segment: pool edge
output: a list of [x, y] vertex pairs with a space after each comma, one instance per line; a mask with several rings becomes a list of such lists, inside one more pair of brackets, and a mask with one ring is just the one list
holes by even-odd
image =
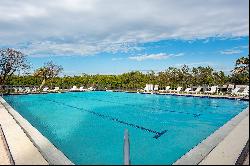
[[68, 157], [62, 152], [44, 136], [34, 127], [23, 117], [14, 109], [0, 96], [0, 102], [5, 108], [8, 112], [13, 118], [16, 122], [19, 125], [30, 140], [38, 150], [47, 162], [51, 165], [74, 165], [74, 163], [68, 159]]
[[249, 106], [241, 112], [230, 120], [225, 124], [214, 132], [209, 136], [194, 147], [185, 154], [183, 156], [173, 163], [173, 165], [197, 165], [203, 161], [210, 153], [212, 151], [232, 132], [234, 128], [240, 124], [243, 120], [249, 116]]

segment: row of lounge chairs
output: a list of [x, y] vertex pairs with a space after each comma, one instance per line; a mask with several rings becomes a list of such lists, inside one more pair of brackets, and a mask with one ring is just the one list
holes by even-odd
[[27, 87], [23, 87], [25, 88], [20, 87], [16, 88], [18, 87], [14, 87], [13, 89], [15, 93], [34, 93], [38, 91], [39, 90], [35, 87], [33, 88]]
[[60, 89], [60, 87], [54, 87], [53, 89], [49, 89], [49, 87], [45, 87], [41, 89], [40, 89], [37, 87], [16, 87], [8, 88], [10, 91], [15, 93], [16, 94], [22, 94], [39, 93], [48, 93], [52, 92], [52, 93], [69, 91], [74, 92], [75, 92], [92, 91], [96, 89], [92, 87], [85, 89], [82, 87], [78, 88], [75, 86], [74, 86], [70, 89]]
[[83, 87], [77, 88], [77, 86], [73, 86], [69, 91], [74, 92], [79, 92], [88, 91], [92, 91], [96, 89], [92, 87], [90, 87], [86, 89]]
[[[175, 91], [175, 89], [172, 90], [170, 86], [168, 86], [163, 90], [158, 90], [159, 86], [157, 85], [153, 86], [152, 84], [147, 84], [145, 88], [144, 87], [144, 92], [147, 93], [159, 92], [160, 93], [178, 93], [195, 94], [202, 94], [200, 93], [209, 94], [218, 94], [218, 91], [219, 87], [217, 86], [213, 86], [208, 90], [202, 91], [203, 87], [200, 86], [198, 87], [194, 90], [191, 89], [193, 88], [186, 88], [183, 92], [183, 88], [182, 87], [178, 87]], [[249, 86], [245, 86], [244, 88], [235, 86], [237, 87], [233, 89], [231, 89], [231, 92], [227, 91], [231, 96], [249, 96]], [[154, 88], [155, 87], [157, 88]]]
[[49, 92], [59, 92], [60, 90], [60, 88], [59, 87], [55, 87], [55, 88], [50, 90], [48, 87], [46, 87], [41, 90], [39, 88], [35, 87], [29, 88], [31, 87], [16, 87], [12, 88], [15, 94], [16, 93], [34, 93]]
[[[77, 92], [92, 91], [96, 89], [92, 87], [90, 87], [86, 89], [83, 87], [77, 88], [77, 86], [74, 86], [70, 89], [66, 91]], [[53, 88], [55, 89], [49, 90], [48, 87], [45, 87], [43, 90], [43, 92], [58, 92], [62, 90], [58, 87]]]

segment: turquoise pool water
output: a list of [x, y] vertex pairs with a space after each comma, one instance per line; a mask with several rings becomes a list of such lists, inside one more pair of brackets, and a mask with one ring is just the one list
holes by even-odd
[[190, 97], [186, 97], [166, 95], [148, 95], [114, 92], [73, 92], [71, 93], [32, 95], [20, 95], [4, 96], [5, 100], [35, 127], [76, 164], [123, 164], [123, 142], [124, 130], [128, 129], [130, 137], [131, 159], [131, 164], [171, 164], [225, 123], [239, 113], [248, 106], [248, 102], [233, 100]]

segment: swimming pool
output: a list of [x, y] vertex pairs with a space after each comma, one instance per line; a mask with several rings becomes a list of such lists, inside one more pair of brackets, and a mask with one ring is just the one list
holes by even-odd
[[147, 95], [116, 92], [95, 92], [81, 92], [56, 94], [30, 95], [19, 95], [3, 96], [6, 101], [35, 127], [76, 164], [123, 164], [123, 142], [124, 130], [128, 129], [130, 137], [130, 151], [132, 164], [171, 164], [229, 120], [248, 107], [248, 102], [235, 100], [204, 98], [164, 95]]

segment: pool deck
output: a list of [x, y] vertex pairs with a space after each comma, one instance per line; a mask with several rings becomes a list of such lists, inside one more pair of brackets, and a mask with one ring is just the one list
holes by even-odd
[[0, 165], [10, 165], [11, 162], [10, 161], [7, 151], [4, 141], [2, 137], [3, 137], [1, 132], [0, 135]]
[[242, 120], [228, 135], [225, 139], [221, 142], [210, 152], [208, 156], [207, 156], [201, 161], [200, 165], [213, 165], [217, 164], [222, 165], [228, 165], [235, 164], [237, 160], [240, 155], [242, 150], [245, 146], [247, 141], [249, 138], [249, 128], [249, 116], [248, 116]]
[[238, 100], [236, 99], [243, 100], [249, 100], [249, 97], [238, 96], [224, 95], [220, 95], [212, 94], [214, 95], [209, 94], [211, 95], [203, 94], [196, 94], [180, 93], [155, 93], [158, 95], [169, 95], [180, 96], [193, 97], [210, 98], [218, 98], [227, 99]]
[[[3, 162], [7, 162], [10, 160], [10, 156], [7, 155], [7, 160], [6, 156], [8, 149], [13, 159], [15, 165], [73, 165], [73, 163], [60, 151], [46, 138], [26, 120], [7, 103], [1, 96], [0, 98], [0, 122], [4, 134], [6, 139], [6, 144], [4, 145], [2, 137], [1, 136], [0, 143], [0, 147], [6, 153], [1, 153], [0, 156], [4, 159]], [[3, 164], [1, 160], [0, 165]], [[5, 147], [7, 143], [7, 148]]]
[[[0, 123], [2, 127], [2, 129], [6, 138], [7, 143], [11, 154], [16, 165], [26, 165], [24, 164], [33, 165], [35, 164], [40, 165], [48, 165], [48, 163], [43, 157], [37, 149], [26, 135], [22, 129], [16, 122], [8, 112], [2, 104], [0, 104]], [[7, 156], [6, 144], [5, 146], [2, 137], [1, 140], [1, 145], [2, 149], [5, 149], [4, 162], [9, 162], [6, 160], [10, 160], [8, 154]]]

